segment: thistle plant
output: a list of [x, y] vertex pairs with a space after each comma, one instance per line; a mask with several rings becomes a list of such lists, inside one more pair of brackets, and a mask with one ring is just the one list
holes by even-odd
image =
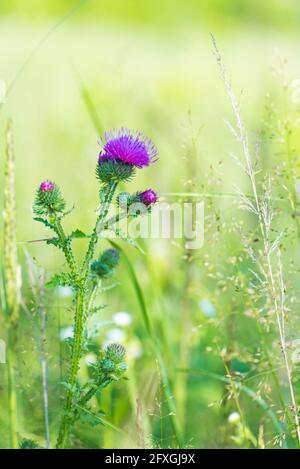
[[[115, 344], [110, 345], [103, 351], [99, 352], [97, 362], [93, 367], [93, 373], [91, 381], [80, 387], [77, 378], [86, 338], [87, 319], [94, 308], [94, 304], [97, 293], [101, 287], [102, 280], [111, 276], [120, 262], [118, 249], [109, 249], [97, 255], [96, 250], [99, 238], [107, 226], [109, 210], [115, 196], [118, 205], [126, 200], [126, 209], [136, 200], [144, 204], [146, 211], [150, 211], [151, 207], [157, 200], [157, 194], [150, 189], [132, 195], [128, 193], [122, 198], [123, 193], [115, 195], [119, 182], [126, 182], [134, 176], [136, 170], [151, 165], [157, 158], [157, 150], [152, 141], [144, 137], [142, 133], [123, 128], [107, 132], [101, 142], [101, 148], [96, 169], [96, 175], [100, 185], [99, 191], [100, 207], [92, 232], [88, 235], [77, 229], [70, 234], [66, 233], [63, 227], [63, 219], [67, 215], [65, 199], [56, 183], [48, 180], [41, 183], [37, 191], [33, 208], [36, 221], [43, 223], [46, 227], [54, 232], [55, 236], [47, 240], [47, 244], [52, 244], [63, 252], [69, 271], [55, 275], [49, 282], [49, 286], [70, 286], [74, 291], [74, 337], [71, 344], [71, 354], [69, 374], [66, 384], [66, 392], [56, 447], [65, 448], [68, 444], [69, 435], [73, 425], [84, 411], [90, 400], [96, 393], [113, 382], [121, 379], [127, 368], [125, 361], [125, 350], [121, 345]], [[75, 238], [87, 238], [89, 242], [85, 255], [81, 263], [75, 258], [71, 240]], [[130, 217], [130, 211], [126, 210], [126, 216]]]

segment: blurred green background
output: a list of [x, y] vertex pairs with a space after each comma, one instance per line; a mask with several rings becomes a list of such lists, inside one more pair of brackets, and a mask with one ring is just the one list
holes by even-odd
[[[281, 83], [286, 79], [281, 72], [281, 57], [288, 58], [288, 76], [296, 78], [300, 75], [299, 54], [300, 3], [296, 0], [181, 0], [177, 1], [165, 0], [89, 0], [78, 5], [71, 1], [5, 0], [0, 3], [0, 79], [6, 83], [7, 95], [0, 111], [1, 156], [4, 152], [4, 129], [8, 115], [13, 119], [17, 178], [18, 236], [23, 275], [23, 294], [30, 307], [30, 292], [24, 254], [25, 247], [49, 275], [61, 267], [62, 259], [56, 250], [41, 243], [29, 244], [25, 242], [43, 237], [45, 231], [32, 220], [31, 206], [35, 190], [41, 180], [49, 178], [57, 182], [74, 211], [66, 220], [66, 227], [88, 230], [92, 225], [97, 204], [97, 182], [94, 176], [99, 136], [89, 116], [82, 95], [83, 85], [94, 103], [102, 129], [124, 126], [143, 130], [157, 144], [161, 160], [150, 168], [140, 172], [127, 188], [133, 191], [152, 186], [164, 198], [164, 193], [189, 191], [228, 194], [238, 182], [243, 188], [247, 181], [228, 154], [238, 147], [223, 121], [232, 117], [213, 53], [210, 32], [216, 37], [236, 89], [243, 90], [242, 100], [244, 116], [251, 129], [259, 133], [265, 117], [266, 95], [270, 95], [279, 106], [283, 105], [286, 95]], [[189, 256], [181, 241], [151, 240], [143, 241], [144, 255], [123, 244], [142, 285], [148, 308], [161, 343], [170, 376], [182, 439], [186, 446], [201, 447], [252, 446], [251, 438], [240, 436], [240, 426], [227, 420], [228, 416], [237, 410], [235, 399], [226, 399], [226, 386], [216, 378], [175, 371], [181, 364], [221, 375], [225, 374], [221, 351], [226, 349], [229, 367], [238, 374], [255, 372], [266, 365], [262, 356], [256, 355], [260, 349], [261, 339], [253, 318], [244, 314], [252, 305], [251, 292], [247, 291], [248, 263], [240, 260], [243, 250], [237, 225], [243, 217], [237, 210], [236, 200], [221, 196], [205, 198], [205, 242], [203, 248]], [[77, 425], [73, 441], [74, 447], [133, 447], [139, 445], [139, 425], [144, 429], [144, 444], [165, 447], [176, 445], [162, 388], [160, 373], [146, 336], [139, 305], [124, 264], [117, 274], [118, 286], [105, 294], [101, 301], [108, 304], [98, 319], [103, 322], [94, 343], [101, 344], [115, 333], [127, 345], [130, 365], [129, 380], [104, 393], [101, 405], [106, 419], [121, 430], [98, 426], [93, 430], [86, 424]], [[23, 315], [19, 346], [19, 413], [21, 435], [43, 440], [42, 396], [40, 378], [37, 318], [33, 307], [32, 318]], [[62, 292], [49, 294], [47, 351], [49, 364], [51, 432], [55, 436], [61, 389], [57, 386], [64, 372], [66, 351], [58, 335], [71, 323], [70, 298], [62, 298]], [[245, 394], [241, 398], [250, 432], [257, 435], [262, 425], [272, 441], [274, 429], [262, 414], [262, 410]], [[7, 446], [5, 392], [5, 375], [1, 379], [0, 447]], [[266, 169], [281, 160], [280, 151], [272, 152], [270, 140], [263, 140], [263, 164]], [[132, 321], [126, 326], [118, 326], [111, 321], [115, 312], [129, 312]], [[287, 257], [299, 259], [296, 248], [291, 243]], [[82, 255], [83, 241], [77, 240], [76, 247], [78, 255]], [[141, 417], [137, 411], [137, 399], [141, 404]], [[89, 370], [83, 365], [82, 378]], [[245, 217], [251, 229], [253, 221]], [[291, 273], [290, 284], [296, 281]]]

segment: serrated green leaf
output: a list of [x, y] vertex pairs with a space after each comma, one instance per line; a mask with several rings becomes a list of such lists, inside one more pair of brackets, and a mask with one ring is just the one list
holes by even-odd
[[62, 248], [61, 242], [60, 242], [59, 238], [53, 238], [46, 240], [46, 244], [50, 245], [54, 245], [55, 247]]
[[43, 224], [47, 227], [51, 229], [54, 229], [54, 225], [51, 224], [47, 219], [40, 217], [34, 217], [33, 220], [39, 222]]
[[20, 449], [43, 449], [39, 444], [34, 441], [33, 440], [24, 438], [20, 443]]
[[60, 286], [64, 286], [62, 287], [68, 286], [73, 287], [74, 285], [71, 277], [70, 274], [64, 273], [60, 273], [62, 274], [56, 274], [46, 283], [46, 287], [49, 288], [54, 288]]
[[89, 314], [95, 314], [101, 310], [107, 307], [107, 305], [99, 305], [101, 306], [97, 306], [90, 309]]
[[79, 238], [86, 238], [90, 236], [87, 235], [82, 231], [78, 229], [75, 230], [71, 233], [69, 237], [70, 239]]

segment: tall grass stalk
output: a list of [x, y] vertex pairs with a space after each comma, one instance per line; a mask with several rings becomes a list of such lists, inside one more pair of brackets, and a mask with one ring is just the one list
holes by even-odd
[[16, 384], [15, 380], [17, 329], [19, 316], [20, 296], [20, 269], [17, 256], [16, 225], [15, 175], [15, 163], [13, 145], [12, 123], [9, 119], [7, 126], [6, 133], [6, 151], [4, 181], [4, 209], [3, 213], [4, 227], [4, 270], [5, 296], [4, 300], [6, 325], [7, 329], [7, 365], [8, 387], [8, 402], [10, 425], [10, 443], [12, 448], [18, 448], [18, 440], [17, 433], [18, 429]]
[[46, 342], [47, 336], [46, 331], [47, 319], [47, 315], [45, 307], [45, 271], [41, 268], [35, 265], [34, 261], [27, 250], [24, 249], [27, 265], [27, 269], [30, 286], [34, 301], [34, 309], [38, 312], [39, 318], [39, 338], [40, 346], [41, 366], [42, 384], [43, 406], [44, 412], [45, 434], [46, 448], [50, 449], [51, 445], [50, 441], [49, 418], [49, 403], [48, 380], [48, 372], [46, 350]]
[[161, 348], [153, 329], [143, 292], [132, 265], [125, 253], [117, 244], [110, 240], [110, 243], [114, 246], [118, 248], [122, 255], [134, 288], [135, 290], [142, 314], [146, 332], [153, 352], [157, 360], [162, 381], [164, 394], [168, 410], [168, 414], [173, 431], [176, 443], [179, 447], [183, 447], [182, 433], [182, 429], [178, 419], [177, 408], [176, 404], [174, 400], [173, 389], [169, 377], [167, 369]]
[[[210, 372], [201, 369], [193, 368], [188, 369], [176, 369], [180, 373], [188, 373], [192, 375], [201, 376], [206, 376], [210, 378], [224, 383], [228, 385], [233, 386], [239, 391], [245, 394], [258, 404], [269, 417], [274, 427], [279, 434], [282, 435], [286, 432], [286, 428], [280, 421], [270, 405], [259, 395], [252, 389], [237, 380], [235, 380], [231, 377], [220, 375], [216, 373]], [[283, 447], [288, 448], [286, 443], [284, 440]]]
[[[291, 366], [288, 359], [285, 326], [286, 319], [285, 314], [286, 310], [285, 301], [285, 289], [282, 271], [282, 265], [279, 246], [280, 236], [273, 241], [271, 238], [271, 225], [273, 217], [271, 205], [271, 200], [270, 181], [267, 182], [263, 199], [259, 197], [256, 177], [258, 173], [249, 143], [247, 131], [241, 116], [240, 105], [233, 90], [218, 48], [214, 37], [212, 37], [214, 51], [227, 94], [231, 104], [235, 118], [235, 127], [228, 123], [229, 128], [241, 146], [243, 154], [243, 160], [236, 158], [236, 162], [242, 169], [247, 176], [249, 180], [254, 199], [249, 199], [240, 191], [240, 195], [243, 207], [256, 216], [258, 222], [262, 243], [262, 258], [260, 259], [251, 253], [259, 268], [261, 275], [259, 278], [261, 286], [266, 288], [269, 294], [272, 304], [272, 309], [275, 315], [286, 374], [291, 402], [291, 411], [294, 421], [294, 425], [297, 439], [300, 446], [300, 429], [298, 412], [292, 378]], [[274, 256], [276, 259], [276, 267], [274, 267]]]
[[[192, 309], [191, 292], [194, 274], [195, 254], [193, 250], [189, 249], [188, 240], [184, 233], [183, 242], [183, 254], [182, 258], [183, 278], [183, 285], [181, 294], [180, 315], [180, 329], [178, 366], [181, 368], [188, 368], [190, 365], [191, 347], [191, 336], [192, 324], [191, 313]], [[184, 156], [187, 175], [186, 173], [187, 180], [184, 185], [189, 188], [191, 193], [195, 193], [197, 176], [199, 162], [197, 146], [197, 142], [201, 132], [201, 128], [196, 132], [194, 131], [191, 113], [189, 113], [189, 126], [191, 135], [184, 147]], [[177, 373], [175, 383], [175, 391], [177, 406], [178, 417], [181, 423], [183, 428], [185, 428], [186, 422], [186, 407], [188, 395], [188, 374], [178, 375]], [[193, 204], [195, 200], [187, 193], [183, 199], [183, 203]], [[189, 228], [185, 232], [195, 232], [195, 219], [194, 215]]]

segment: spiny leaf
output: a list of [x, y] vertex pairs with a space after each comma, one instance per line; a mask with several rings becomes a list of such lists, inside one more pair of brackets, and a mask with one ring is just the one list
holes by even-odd
[[46, 283], [46, 287], [49, 288], [54, 288], [60, 286], [68, 286], [73, 287], [75, 286], [73, 281], [71, 275], [67, 273], [62, 273], [60, 274], [56, 274]]
[[95, 314], [101, 310], [107, 307], [107, 305], [100, 305], [95, 307], [94, 307], [90, 309], [89, 313], [90, 315]]
[[47, 227], [51, 229], [54, 229], [54, 225], [51, 224], [47, 219], [40, 217], [34, 217], [33, 220], [39, 222], [43, 224]]
[[20, 443], [20, 449], [44, 449], [34, 441], [29, 439], [24, 438]]
[[61, 244], [61, 242], [59, 238], [51, 238], [46, 240], [46, 244], [50, 245], [54, 245], [54, 246], [59, 248], [61, 249], [64, 247]]
[[78, 229], [75, 230], [70, 234], [69, 239], [80, 238], [86, 238], [91, 236], [87, 235], [82, 231]]
[[101, 425], [106, 426], [101, 418], [101, 417], [105, 415], [105, 413], [101, 411], [94, 413], [90, 411], [87, 412], [82, 410], [82, 408], [78, 406], [78, 410], [80, 414], [80, 418], [87, 423], [93, 427], [98, 426], [96, 425]]

